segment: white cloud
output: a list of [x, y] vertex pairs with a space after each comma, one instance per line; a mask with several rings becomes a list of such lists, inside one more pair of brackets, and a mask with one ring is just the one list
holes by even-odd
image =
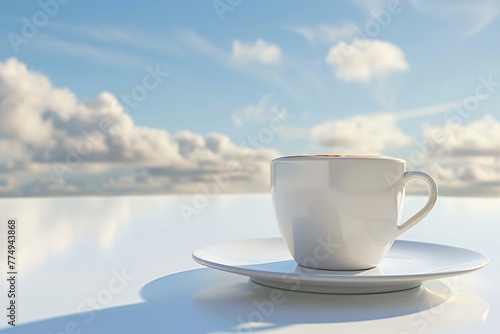
[[[490, 116], [486, 116], [467, 125], [448, 123], [441, 127], [424, 127], [423, 136], [417, 149], [412, 152], [409, 157], [410, 165], [412, 164], [412, 155], [419, 163], [411, 168], [425, 170], [435, 178], [442, 194], [462, 196], [498, 196], [500, 192], [500, 123]], [[425, 189], [420, 186], [419, 191], [425, 193]]]
[[468, 38], [480, 32], [500, 17], [500, 3], [497, 1], [485, 0], [477, 1], [461, 1], [459, 2], [451, 0], [446, 1], [413, 1], [412, 4], [414, 8], [426, 14], [433, 16], [440, 16], [464, 26], [457, 29], [462, 31], [461, 38]]
[[263, 125], [271, 119], [279, 114], [286, 113], [286, 108], [281, 108], [275, 104], [272, 103], [273, 94], [268, 94], [263, 97], [260, 100], [257, 104], [253, 105], [249, 105], [241, 109], [236, 110], [232, 115], [232, 119], [233, 123], [236, 127], [241, 127], [247, 124], [254, 124]]
[[[281, 89], [292, 96], [296, 97], [300, 95], [294, 86], [296, 82], [290, 78], [287, 72], [279, 71], [280, 67], [262, 66], [248, 66], [252, 64], [237, 61], [232, 58], [231, 52], [217, 46], [210, 41], [192, 31], [182, 29], [177, 31], [176, 35], [184, 45], [201, 54], [208, 56], [220, 64], [230, 69], [251, 77], [255, 77]], [[280, 60], [281, 58], [281, 50], [280, 52]]]
[[481, 4], [476, 4], [472, 6], [466, 7], [461, 10], [462, 14], [470, 16], [472, 22], [470, 26], [465, 31], [462, 35], [462, 38], [467, 38], [472, 36], [480, 32], [494, 21], [500, 16], [500, 4], [497, 2], [486, 2]]
[[10, 172], [18, 170], [22, 170], [26, 169], [30, 163], [31, 159], [31, 152], [27, 149], [25, 145], [14, 140], [0, 139], [0, 173], [5, 172]]
[[62, 91], [54, 91], [52, 95], [48, 97], [48, 93], [52, 88], [48, 80], [44, 76], [34, 73], [29, 72], [25, 66], [14, 59], [10, 59], [4, 64], [0, 63], [0, 110], [2, 109], [0, 127], [0, 133], [17, 139], [21, 139], [25, 142], [39, 147], [42, 142], [52, 146], [55, 143], [51, 141], [51, 134], [53, 131], [52, 123], [44, 121], [41, 108], [52, 109], [52, 104], [58, 104], [57, 98]]
[[[160, 183], [162, 191], [193, 191], [193, 185], [206, 183], [213, 174], [226, 169], [229, 161], [240, 165], [240, 170], [233, 178], [234, 182], [222, 191], [230, 190], [242, 183], [255, 184], [255, 188], [262, 190], [267, 189], [269, 160], [279, 155], [277, 151], [262, 149], [256, 150], [236, 145], [225, 135], [216, 133], [201, 135], [187, 131], [171, 134], [166, 130], [137, 126], [129, 115], [125, 113], [119, 102], [112, 94], [104, 92], [93, 100], [81, 101], [70, 90], [55, 88], [45, 76], [28, 70], [24, 64], [14, 58], [0, 64], [0, 163], [0, 173], [16, 174], [31, 172], [31, 176], [37, 176], [35, 181], [24, 180], [16, 189], [12, 190], [12, 182], [2, 185], [3, 192], [10, 188], [12, 195], [43, 195], [71, 193], [108, 193], [119, 188], [118, 184], [129, 185], [130, 192], [148, 190], [147, 184]], [[57, 162], [59, 167], [64, 166], [63, 180], [57, 179], [51, 167], [53, 162]], [[114, 175], [115, 170], [133, 175], [133, 179]], [[75, 154], [82, 162], [74, 168], [70, 166], [76, 162]], [[143, 187], [130, 187], [135, 183], [142, 183]], [[100, 173], [88, 173], [95, 169]], [[98, 165], [104, 166], [96, 169]]]
[[396, 116], [399, 120], [416, 118], [420, 118], [426, 116], [443, 113], [457, 106], [457, 104], [463, 103], [463, 99], [458, 101], [445, 103], [412, 109], [403, 110], [397, 113]]
[[499, 166], [490, 166], [470, 165], [460, 166], [460, 167], [456, 169], [457, 174], [459, 179], [466, 181], [481, 182], [486, 182], [495, 181], [500, 182], [500, 170]]
[[347, 22], [337, 26], [323, 24], [310, 27], [302, 26], [290, 27], [286, 27], [287, 30], [294, 32], [298, 34], [308, 41], [312, 45], [316, 45], [316, 43], [324, 44], [329, 46], [339, 41], [352, 40], [359, 29], [353, 22]]
[[8, 177], [8, 178], [4, 180], [0, 179], [0, 194], [3, 193], [11, 191], [15, 188], [16, 184], [16, 182], [14, 178], [12, 177]]
[[231, 58], [234, 63], [239, 64], [257, 63], [268, 64], [277, 64], [281, 62], [281, 50], [278, 46], [269, 43], [259, 38], [256, 42], [252, 43], [245, 43], [237, 40], [233, 41]]
[[[494, 196], [498, 197], [500, 193], [500, 161], [492, 161], [486, 164], [478, 163], [475, 158], [464, 161], [463, 158], [458, 164], [450, 165], [434, 162], [421, 168], [423, 170], [429, 173], [436, 181], [438, 185], [440, 194], [448, 196]], [[420, 183], [415, 183], [411, 185], [415, 191], [424, 194], [428, 191]]]
[[396, 147], [404, 145], [409, 142], [409, 137], [398, 128], [396, 116], [387, 114], [380, 114], [378, 115], [368, 116], [362, 115], [343, 120], [331, 121], [315, 126], [311, 131], [311, 140], [313, 144], [317, 146], [331, 148], [341, 153], [380, 153], [392, 147]]
[[409, 66], [405, 58], [404, 52], [397, 46], [387, 41], [355, 39], [352, 44], [341, 42], [330, 48], [326, 61], [335, 71], [335, 76], [340, 80], [350, 82], [354, 81], [361, 82], [368, 82], [375, 78], [382, 78], [396, 72], [409, 70]]
[[424, 139], [435, 147], [433, 151], [433, 155], [440, 156], [456, 156], [460, 157], [473, 156], [491, 156], [496, 157], [500, 156], [500, 123], [490, 116], [486, 116], [466, 126], [454, 123], [448, 123], [442, 128], [430, 127], [424, 128]]

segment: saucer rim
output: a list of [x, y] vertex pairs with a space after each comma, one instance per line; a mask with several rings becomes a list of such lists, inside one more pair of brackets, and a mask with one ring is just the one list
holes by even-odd
[[[489, 265], [490, 261], [485, 255], [471, 249], [443, 244], [400, 239], [395, 241], [391, 249], [396, 245], [398, 247], [404, 247], [410, 245], [422, 247], [426, 246], [443, 247], [447, 249], [453, 249], [468, 252], [475, 255], [478, 259], [471, 262], [471, 265], [465, 268], [453, 269], [414, 274], [360, 276], [338, 275], [332, 274], [340, 271], [320, 270], [331, 275], [318, 275], [318, 273], [301, 273], [300, 275], [295, 273], [273, 272], [249, 268], [242, 268], [237, 265], [230, 265], [203, 259], [199, 254], [207, 248], [227, 244], [234, 244], [240, 242], [262, 242], [263, 240], [274, 241], [283, 240], [276, 236], [275, 238], [257, 238], [211, 244], [197, 249], [192, 253], [192, 257], [195, 262], [208, 267], [257, 279], [305, 279], [309, 282], [362, 284], [369, 283], [388, 283], [421, 282], [434, 279], [443, 278], [465, 274], [481, 269]], [[460, 265], [466, 265], [466, 262]]]

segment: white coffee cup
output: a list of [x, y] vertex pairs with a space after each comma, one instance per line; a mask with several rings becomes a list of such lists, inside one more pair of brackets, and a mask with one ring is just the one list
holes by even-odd
[[[272, 199], [280, 231], [291, 254], [300, 266], [318, 269], [335, 270], [362, 270], [375, 267], [381, 262], [397, 237], [420, 221], [431, 211], [437, 199], [437, 185], [431, 176], [421, 171], [405, 171], [405, 160], [382, 156], [360, 155], [309, 155], [307, 156], [287, 156], [274, 159], [271, 164]], [[404, 223], [399, 225], [404, 201], [405, 185], [412, 180], [424, 181], [429, 190], [429, 197], [424, 207]]]

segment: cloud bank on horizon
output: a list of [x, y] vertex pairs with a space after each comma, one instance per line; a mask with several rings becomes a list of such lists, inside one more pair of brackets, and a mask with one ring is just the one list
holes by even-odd
[[[278, 154], [275, 150], [238, 146], [222, 133], [212, 133], [201, 135], [185, 130], [172, 135], [165, 130], [137, 126], [129, 115], [125, 113], [121, 104], [111, 93], [103, 92], [93, 100], [80, 101], [70, 90], [54, 88], [46, 76], [28, 70], [24, 64], [15, 59], [10, 59], [0, 65], [0, 116], [2, 120], [0, 127], [0, 171], [11, 175], [2, 184], [0, 190], [4, 195], [33, 195], [123, 193], [189, 192], [207, 182], [220, 171], [235, 169], [232, 184], [225, 191], [241, 191], [266, 183], [268, 162]], [[27, 173], [36, 176], [34, 181], [25, 183]], [[119, 169], [127, 169], [121, 177]], [[108, 176], [103, 179], [101, 175], [107, 172]], [[230, 161], [234, 166], [227, 166]]]
[[[491, 39], [500, 7], [488, 2], [446, 2], [413, 1], [409, 2], [356, 0], [345, 4], [345, 16], [328, 21], [328, 10], [299, 24], [296, 19], [304, 9], [296, 2], [289, 5], [283, 14], [275, 24], [251, 29], [251, 22], [262, 19], [258, 5], [248, 4], [223, 13], [213, 13], [213, 21], [200, 19], [206, 12], [190, 8], [193, 18], [169, 13], [172, 26], [157, 28], [138, 21], [135, 28], [118, 20], [120, 16], [131, 17], [125, 8], [115, 9], [117, 21], [105, 25], [68, 23], [72, 15], [79, 16], [78, 4], [68, 6], [25, 43], [11, 38], [17, 22], [0, 24], [0, 32], [9, 31], [0, 45], [0, 197], [29, 196], [269, 192], [269, 161], [280, 155], [327, 153], [380, 154], [400, 157], [407, 161], [408, 169], [425, 170], [437, 179], [441, 195], [476, 196], [500, 196], [500, 46]], [[411, 20], [432, 17], [416, 31]], [[141, 78], [133, 88], [123, 93], [132, 78]], [[255, 16], [249, 21], [235, 19], [245, 12]], [[426, 192], [418, 184], [410, 190], [420, 193]], [[451, 33], [447, 23], [457, 24]]]
[[[0, 185], [0, 193], [4, 196], [152, 193], [192, 193], [218, 181], [228, 184], [219, 188], [216, 192], [268, 192], [269, 178], [268, 172], [270, 160], [281, 154], [275, 149], [265, 147], [265, 139], [260, 143], [238, 145], [222, 133], [197, 134], [187, 130], [172, 134], [162, 129], [137, 126], [114, 95], [104, 91], [92, 100], [81, 101], [70, 90], [55, 87], [46, 76], [28, 69], [26, 65], [13, 58], [0, 64], [0, 174], [5, 175]], [[500, 190], [500, 169], [498, 165], [500, 154], [500, 122], [489, 115], [466, 126], [450, 123], [441, 128], [423, 128], [420, 148], [409, 152], [408, 160], [428, 171], [436, 177], [444, 194], [477, 195], [492, 195]], [[311, 146], [322, 150], [346, 153], [383, 153], [411, 143], [411, 136], [401, 131], [395, 114], [377, 114], [373, 115], [359, 115], [345, 119], [328, 121], [312, 127], [305, 132]], [[287, 124], [286, 110], [272, 105], [269, 94], [256, 104], [235, 112], [233, 118], [237, 127], [251, 121], [265, 126], [275, 116], [276, 128], [284, 129]], [[439, 131], [447, 138], [437, 140], [432, 136]], [[428, 155], [421, 165], [415, 155]]]

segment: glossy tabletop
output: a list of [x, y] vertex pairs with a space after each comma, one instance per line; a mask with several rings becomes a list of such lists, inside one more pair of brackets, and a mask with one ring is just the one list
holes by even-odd
[[[426, 219], [399, 238], [447, 244], [473, 249], [488, 256], [491, 262], [488, 267], [476, 272], [451, 278], [429, 281], [418, 288], [393, 293], [364, 295], [334, 295], [284, 291], [257, 285], [245, 277], [200, 266], [192, 260], [191, 253], [199, 247], [219, 242], [279, 236], [269, 195], [222, 195], [204, 200], [190, 196], [112, 197], [29, 199], [0, 199], [0, 265], [3, 277], [7, 277], [7, 219], [14, 218], [17, 223], [17, 327], [8, 326], [7, 309], [2, 307], [0, 331], [19, 333], [332, 333], [341, 333], [496, 333], [500, 325], [500, 289], [497, 284], [500, 274], [500, 199], [472, 198], [439, 198], [435, 208]], [[405, 205], [405, 218], [416, 212], [426, 199], [422, 197], [407, 197]], [[7, 281], [3, 278], [0, 282], [2, 305], [7, 305]]]

